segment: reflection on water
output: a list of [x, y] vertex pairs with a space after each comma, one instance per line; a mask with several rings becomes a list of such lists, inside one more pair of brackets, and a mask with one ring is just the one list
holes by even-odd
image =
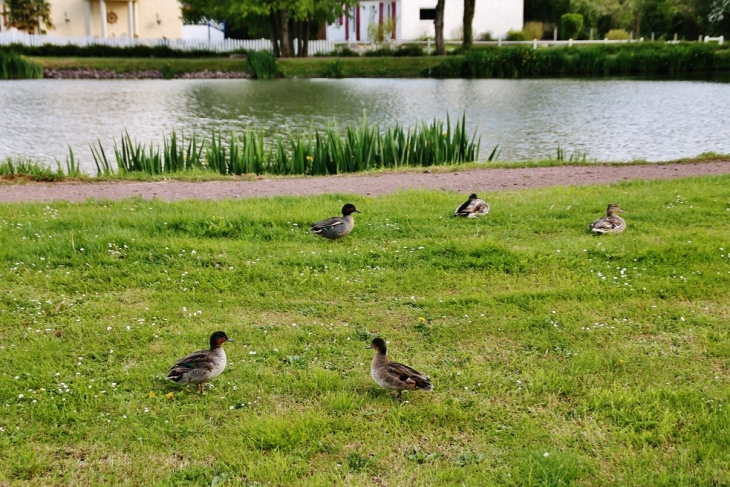
[[568, 154], [586, 152], [590, 159], [606, 161], [648, 160], [656, 161], [697, 155], [706, 151], [730, 153], [730, 144], [725, 125], [730, 108], [730, 84], [696, 81], [608, 80], [488, 80], [374, 79], [316, 80], [289, 79], [269, 81], [235, 80], [110, 80], [59, 80], [3, 81], [0, 85], [0, 156], [25, 155], [50, 161], [64, 158], [69, 144], [88, 171], [93, 163], [88, 146], [99, 139], [109, 150], [125, 128], [135, 140], [159, 142], [175, 128], [178, 132], [208, 134], [212, 127], [225, 132], [250, 126], [264, 128], [268, 134], [323, 126], [335, 118], [339, 125], [360, 123], [365, 112], [369, 121], [385, 126], [398, 123], [408, 125], [435, 118], [458, 117], [466, 113], [468, 127], [482, 135], [483, 157], [498, 143], [502, 149], [500, 160], [513, 161], [554, 157], [559, 145]]

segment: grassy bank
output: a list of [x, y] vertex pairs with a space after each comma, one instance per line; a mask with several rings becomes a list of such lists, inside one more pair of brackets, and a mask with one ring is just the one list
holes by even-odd
[[13, 52], [8, 52], [0, 51], [0, 80], [19, 79], [35, 79], [43, 77], [43, 71], [41, 65], [18, 54]]
[[42, 65], [43, 69], [58, 70], [85, 70], [89, 69], [102, 70], [111, 70], [119, 73], [136, 72], [152, 70], [167, 70], [173, 73], [184, 73], [205, 71], [247, 72], [246, 60], [222, 58], [205, 58], [195, 59], [173, 58], [102, 58], [84, 57], [80, 58], [66, 57], [31, 57], [32, 60]]
[[[487, 194], [493, 213], [479, 221], [455, 220], [450, 214], [466, 195], [437, 192], [410, 192], [376, 198], [353, 196], [176, 202], [142, 201], [0, 205], [0, 354], [4, 368], [0, 378], [0, 480], [16, 485], [205, 485], [225, 480], [228, 485], [637, 485], [720, 485], [728, 483], [728, 361], [727, 322], [730, 284], [728, 176], [659, 182], [636, 182], [588, 188], [560, 188]], [[237, 341], [226, 345], [231, 365], [207, 394], [188, 392], [162, 380], [173, 359], [205, 345], [214, 329], [223, 329]], [[369, 341], [377, 333], [390, 341], [390, 355], [432, 376], [435, 392], [405, 394], [407, 402], [396, 404], [369, 379]], [[334, 243], [306, 234], [308, 223], [336, 213], [346, 200], [364, 211], [348, 239]], [[599, 238], [586, 234], [586, 225], [614, 201], [628, 211], [626, 233]]]
[[[638, 43], [622, 46], [588, 46], [541, 48], [534, 50], [530, 47], [479, 48], [465, 53], [445, 57], [425, 56], [403, 57], [315, 57], [303, 59], [278, 59], [276, 65], [280, 77], [327, 77], [334, 78], [377, 77], [381, 78], [422, 77], [464, 77], [468, 78], [511, 77], [666, 75], [679, 75], [723, 73], [730, 72], [730, 49], [704, 44], [688, 44], [669, 45], [658, 43]], [[31, 58], [47, 69], [86, 69], [113, 70], [119, 72], [142, 71], [157, 69], [172, 73], [182, 73], [202, 71], [250, 71], [244, 60], [215, 57], [194, 59], [175, 58], [71, 57], [38, 57]]]

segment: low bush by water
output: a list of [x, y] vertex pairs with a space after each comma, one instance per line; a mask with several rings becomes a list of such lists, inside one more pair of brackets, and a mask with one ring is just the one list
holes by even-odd
[[642, 44], [621, 47], [605, 46], [575, 47], [540, 49], [524, 46], [478, 49], [471, 50], [462, 55], [445, 58], [441, 63], [423, 73], [434, 77], [503, 78], [573, 75], [607, 76], [645, 74], [670, 74], [730, 71], [730, 52], [702, 44], [685, 44], [674, 46], [667, 46], [663, 44]]
[[0, 51], [0, 80], [17, 79], [34, 79], [43, 77], [43, 70], [40, 64], [27, 60], [18, 53], [11, 51]]

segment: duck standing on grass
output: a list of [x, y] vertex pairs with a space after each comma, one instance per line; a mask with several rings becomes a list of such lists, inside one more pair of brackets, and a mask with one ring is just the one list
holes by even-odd
[[332, 217], [322, 221], [313, 224], [310, 228], [310, 232], [329, 239], [334, 240], [344, 237], [351, 233], [354, 227], [354, 219], [352, 215], [353, 212], [362, 213], [353, 206], [355, 205], [347, 203], [342, 207], [342, 217]]
[[490, 207], [488, 203], [481, 199], [480, 200], [474, 192], [469, 197], [467, 201], [462, 204], [455, 210], [454, 215], [470, 218], [475, 218], [489, 213]]
[[204, 392], [203, 384], [211, 381], [222, 373], [226, 367], [227, 361], [226, 353], [222, 347], [222, 344], [227, 341], [233, 341], [222, 331], [215, 331], [210, 338], [210, 349], [197, 351], [177, 361], [170, 369], [167, 374], [166, 379], [174, 381], [182, 385], [193, 384], [197, 384], [201, 393]]
[[607, 206], [607, 216], [603, 217], [597, 219], [589, 225], [589, 229], [596, 233], [619, 233], [625, 230], [626, 226], [626, 221], [613, 213], [620, 212], [624, 212], [618, 206], [617, 204], [612, 203]]
[[374, 381], [380, 386], [389, 389], [398, 391], [396, 398], [399, 402], [401, 399], [401, 394], [403, 390], [416, 390], [421, 389], [427, 391], [433, 391], [433, 386], [429, 378], [417, 371], [403, 364], [389, 361], [386, 355], [386, 342], [381, 338], [378, 337], [372, 340], [371, 346], [367, 347], [375, 350], [376, 352], [371, 363], [371, 375]]

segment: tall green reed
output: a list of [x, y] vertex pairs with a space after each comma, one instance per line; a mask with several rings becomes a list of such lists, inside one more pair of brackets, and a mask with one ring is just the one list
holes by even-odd
[[275, 78], [277, 73], [276, 60], [274, 54], [268, 51], [248, 51], [246, 57], [248, 69], [252, 72], [255, 78], [260, 79], [271, 79]]
[[41, 65], [25, 58], [16, 52], [8, 51], [0, 51], [0, 80], [17, 79], [38, 79], [43, 77], [43, 69]]
[[[481, 140], [475, 133], [470, 136], [467, 131], [465, 115], [453, 125], [448, 114], [445, 122], [436, 120], [430, 123], [422, 122], [409, 129], [397, 124], [382, 131], [378, 125], [369, 124], [366, 117], [356, 126], [347, 126], [341, 131], [335, 121], [328, 123], [322, 131], [310, 128], [308, 132], [281, 134], [267, 141], [261, 131], [249, 128], [239, 135], [233, 133], [228, 140], [224, 140], [222, 133], [213, 129], [209, 140], [178, 138], [176, 132], [164, 138], [162, 150], [152, 143], [148, 145], [133, 141], [126, 130], [119, 144], [114, 143], [116, 170], [124, 173], [137, 172], [155, 175], [198, 169], [207, 169], [220, 174], [233, 174], [322, 175], [364, 171], [372, 169], [455, 164], [478, 161]], [[91, 148], [98, 175], [111, 175], [114, 170], [100, 142]], [[495, 147], [488, 160], [493, 160], [499, 155]]]

